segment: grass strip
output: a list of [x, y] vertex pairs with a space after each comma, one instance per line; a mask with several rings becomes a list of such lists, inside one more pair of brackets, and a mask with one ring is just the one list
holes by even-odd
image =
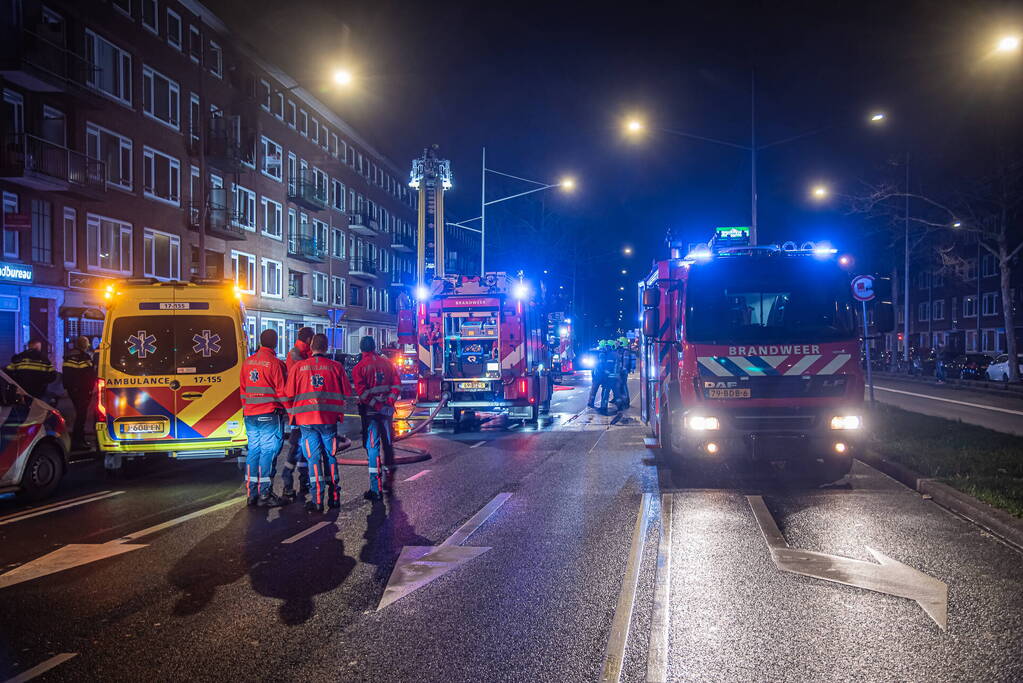
[[903, 465], [925, 477], [935, 479], [1023, 519], [1023, 437], [998, 432], [967, 423], [906, 411], [887, 404], [879, 404], [871, 413], [870, 423], [873, 435], [871, 449], [880, 456]]

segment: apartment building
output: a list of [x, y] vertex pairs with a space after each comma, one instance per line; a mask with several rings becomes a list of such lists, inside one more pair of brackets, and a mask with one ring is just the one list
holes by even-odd
[[237, 40], [219, 18], [195, 0], [0, 0], [0, 90], [2, 94], [0, 177], [4, 217], [0, 266], [0, 327], [15, 331], [0, 335], [0, 360], [35, 336], [46, 338], [52, 354], [59, 357], [68, 340], [79, 334], [98, 336], [104, 320], [101, 292], [111, 280], [145, 277], [166, 281], [199, 277], [234, 279], [243, 292], [251, 345], [262, 329], [273, 327], [288, 346], [301, 326], [341, 326], [342, 350], [353, 351], [360, 336], [370, 334], [384, 344], [396, 338], [396, 298], [414, 279], [416, 195], [405, 183], [406, 175], [300, 83]]

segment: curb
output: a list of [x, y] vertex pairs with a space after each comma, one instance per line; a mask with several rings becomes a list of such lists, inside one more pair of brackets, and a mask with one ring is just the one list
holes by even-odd
[[1023, 551], [1023, 520], [1017, 518], [935, 479], [924, 477], [900, 464], [872, 454], [860, 454], [857, 459], [889, 476], [922, 495], [930, 496], [933, 501], [970, 521], [1003, 540], [1017, 549]]

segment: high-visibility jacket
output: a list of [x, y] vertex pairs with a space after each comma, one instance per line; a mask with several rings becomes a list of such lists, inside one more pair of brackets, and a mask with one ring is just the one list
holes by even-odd
[[311, 355], [311, 350], [308, 344], [300, 340], [296, 340], [295, 345], [288, 353], [286, 357], [286, 369], [290, 372], [294, 365], [304, 360], [308, 359]]
[[93, 391], [97, 377], [97, 371], [92, 354], [80, 349], [74, 349], [65, 354], [62, 370], [62, 383], [72, 400], [87, 400]]
[[30, 348], [22, 352], [14, 355], [6, 368], [9, 375], [29, 394], [37, 398], [44, 398], [48, 385], [56, 379], [56, 372], [53, 365], [43, 352]]
[[359, 403], [366, 406], [368, 412], [393, 416], [395, 403], [401, 392], [401, 380], [392, 362], [385, 357], [373, 352], [363, 352], [360, 360], [353, 370], [352, 375]]
[[268, 414], [286, 409], [286, 365], [278, 359], [274, 351], [266, 347], [261, 347], [243, 362], [240, 371], [240, 390], [243, 406], [243, 415], [252, 416]]
[[296, 364], [289, 370], [285, 389], [288, 405], [288, 411], [294, 423], [300, 425], [333, 424], [343, 421], [345, 406], [345, 397], [352, 395], [351, 386], [343, 365], [321, 354], [315, 354], [311, 357]]

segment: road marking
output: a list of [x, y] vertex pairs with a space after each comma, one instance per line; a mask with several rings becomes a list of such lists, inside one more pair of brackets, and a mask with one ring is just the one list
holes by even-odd
[[522, 425], [522, 423], [516, 423], [510, 427], [509, 426], [509, 430], [512, 430], [520, 428]]
[[597, 439], [587, 453], [587, 455], [591, 454], [595, 449], [603, 437], [607, 432], [607, 430], [603, 430], [600, 434]]
[[470, 446], [470, 448], [476, 448], [481, 446], [485, 444], [487, 442], [485, 441], [479, 441]]
[[403, 482], [410, 482], [415, 480], [425, 475], [431, 471], [430, 469], [425, 469], [403, 480]]
[[790, 548], [761, 496], [746, 496], [769, 548], [775, 565], [781, 570], [914, 600], [943, 631], [947, 628], [947, 585], [870, 547], [866, 548], [880, 564], [817, 552]]
[[332, 522], [321, 521], [291, 537], [282, 541], [281, 544], [290, 544], [294, 543], [326, 526], [330, 525]]
[[661, 495], [660, 522], [660, 535], [654, 584], [653, 603], [648, 653], [647, 683], [661, 683], [667, 680], [667, 663], [669, 639], [671, 565], [673, 494], [666, 493]]
[[79, 653], [62, 653], [48, 659], [32, 668], [5, 681], [4, 683], [23, 683], [33, 679], [54, 668], [62, 663], [75, 657]]
[[125, 491], [104, 491], [58, 502], [47, 505], [31, 508], [0, 518], [0, 526], [16, 522], [92, 502], [123, 494]]
[[1011, 414], [1018, 415], [1023, 415], [1023, 411], [1008, 409], [987, 405], [921, 394], [907, 391], [888, 388], [879, 385], [875, 385], [875, 389], [883, 391], [911, 396], [955, 404]]
[[450, 536], [438, 546], [404, 546], [392, 572], [377, 609], [381, 609], [417, 590], [438, 578], [488, 551], [491, 547], [460, 547], [462, 543], [497, 511], [512, 495], [511, 493], [500, 493], [471, 518], [464, 523]]
[[621, 676], [637, 587], [648, 522], [648, 515], [652, 494], [644, 492], [632, 536], [631, 547], [606, 649], [600, 681], [605, 682], [619, 682]]
[[69, 544], [0, 575], [0, 589], [69, 569], [146, 547], [146, 544], [128, 544], [130, 542], [203, 515], [237, 504], [245, 500], [245, 496], [240, 496], [193, 512], [105, 543], [97, 544]]

